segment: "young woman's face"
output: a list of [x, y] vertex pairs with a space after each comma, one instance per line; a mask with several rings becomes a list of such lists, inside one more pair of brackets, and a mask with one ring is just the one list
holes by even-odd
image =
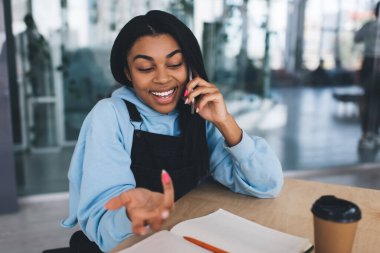
[[129, 70], [125, 70], [128, 79], [132, 81], [136, 94], [148, 105], [155, 110], [163, 114], [167, 114], [175, 108], [178, 101], [183, 96], [184, 88], [187, 78], [187, 69], [181, 49], [175, 39], [171, 35], [164, 34], [153, 36], [144, 36], [140, 38], [135, 42], [127, 56], [128, 66]]

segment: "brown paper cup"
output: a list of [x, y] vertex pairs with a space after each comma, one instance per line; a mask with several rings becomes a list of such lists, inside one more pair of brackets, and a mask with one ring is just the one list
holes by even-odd
[[361, 212], [358, 206], [355, 204], [346, 200], [340, 199], [330, 195], [326, 195], [318, 199], [312, 206], [312, 212], [314, 215], [314, 233], [315, 253], [351, 253], [352, 248], [358, 223], [361, 218]]
[[315, 252], [318, 253], [347, 253], [351, 252], [354, 239], [358, 222], [345, 223], [341, 223], [323, 220], [315, 216], [314, 217], [314, 230]]

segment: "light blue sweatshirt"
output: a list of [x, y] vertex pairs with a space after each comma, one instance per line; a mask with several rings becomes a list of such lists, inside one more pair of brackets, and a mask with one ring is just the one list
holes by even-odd
[[[132, 88], [122, 87], [115, 91], [110, 98], [104, 99], [97, 103], [88, 115], [83, 123], [70, 165], [68, 176], [70, 183], [70, 200], [69, 217], [62, 222], [63, 227], [71, 228], [79, 222], [81, 228], [90, 240], [95, 241], [102, 250], [107, 252], [114, 248], [119, 243], [132, 235], [131, 224], [126, 215], [125, 208], [114, 211], [109, 211], [104, 208], [105, 203], [111, 198], [118, 195], [122, 192], [136, 187], [134, 176], [130, 168], [131, 162], [131, 151], [134, 128], [154, 133], [175, 136], [180, 135], [178, 111], [175, 110], [167, 115], [158, 113], [143, 103], [136, 95]], [[268, 198], [275, 197], [281, 190], [283, 183], [283, 177], [281, 165], [276, 156], [268, 145], [265, 140], [259, 137], [251, 137], [243, 131], [243, 136], [240, 143], [232, 147], [227, 147], [223, 137], [216, 127], [211, 122], [206, 122], [207, 140], [210, 156], [210, 169], [215, 180], [236, 192], [261, 198]], [[143, 120], [142, 123], [131, 123], [123, 98], [135, 104]]]

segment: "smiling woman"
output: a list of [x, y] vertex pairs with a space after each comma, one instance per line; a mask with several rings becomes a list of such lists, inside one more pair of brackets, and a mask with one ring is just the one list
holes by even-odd
[[129, 52], [127, 58], [127, 68], [125, 68], [125, 73], [129, 81], [133, 83], [134, 89], [137, 95], [149, 106], [158, 112], [163, 114], [167, 114], [175, 109], [179, 100], [183, 97], [184, 88], [187, 80], [187, 70], [183, 55], [177, 42], [171, 35], [164, 34], [153, 36], [144, 36], [137, 40]]
[[[124, 85], [113, 93], [111, 98], [101, 100], [92, 110], [84, 121], [72, 159], [69, 172], [70, 186], [70, 216], [61, 223], [65, 227], [73, 227], [79, 222], [82, 231], [75, 232], [70, 242], [72, 252], [94, 252], [109, 251], [120, 242], [133, 234], [146, 234], [150, 229], [158, 230], [173, 210], [174, 202], [190, 191], [205, 179], [210, 177], [228, 187], [233, 191], [248, 195], [265, 198], [275, 197], [280, 191], [283, 183], [282, 167], [266, 141], [257, 136], [251, 137], [240, 128], [227, 109], [222, 94], [216, 86], [208, 81], [199, 45], [190, 29], [171, 14], [160, 11], [151, 11], [144, 15], [138, 16], [129, 21], [120, 31], [112, 48], [110, 62], [112, 73], [116, 81]], [[190, 110], [190, 103], [197, 109], [193, 115]]]

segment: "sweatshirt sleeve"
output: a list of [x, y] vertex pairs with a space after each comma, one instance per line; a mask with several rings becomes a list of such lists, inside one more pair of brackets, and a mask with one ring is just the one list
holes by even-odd
[[281, 165], [277, 157], [264, 139], [260, 137], [251, 137], [244, 130], [241, 142], [231, 148], [227, 146], [223, 137], [217, 128], [213, 124], [208, 122], [207, 131], [207, 136], [210, 155], [210, 168], [212, 175], [215, 180], [228, 187], [233, 191], [236, 192], [261, 198], [271, 198], [277, 196], [281, 190], [283, 183], [283, 175]]
[[124, 139], [117, 115], [115, 105], [107, 100], [103, 100], [98, 103], [89, 115], [88, 124], [88, 130], [84, 137], [85, 145], [83, 153], [83, 164], [77, 213], [78, 221], [83, 231], [91, 241], [95, 241], [102, 251], [109, 251], [122, 241], [132, 234], [131, 227], [131, 223], [128, 219], [124, 208], [114, 211], [109, 211], [104, 208], [105, 203], [111, 198], [123, 192], [135, 187], [135, 180], [130, 167], [131, 161], [129, 151], [125, 148]]

